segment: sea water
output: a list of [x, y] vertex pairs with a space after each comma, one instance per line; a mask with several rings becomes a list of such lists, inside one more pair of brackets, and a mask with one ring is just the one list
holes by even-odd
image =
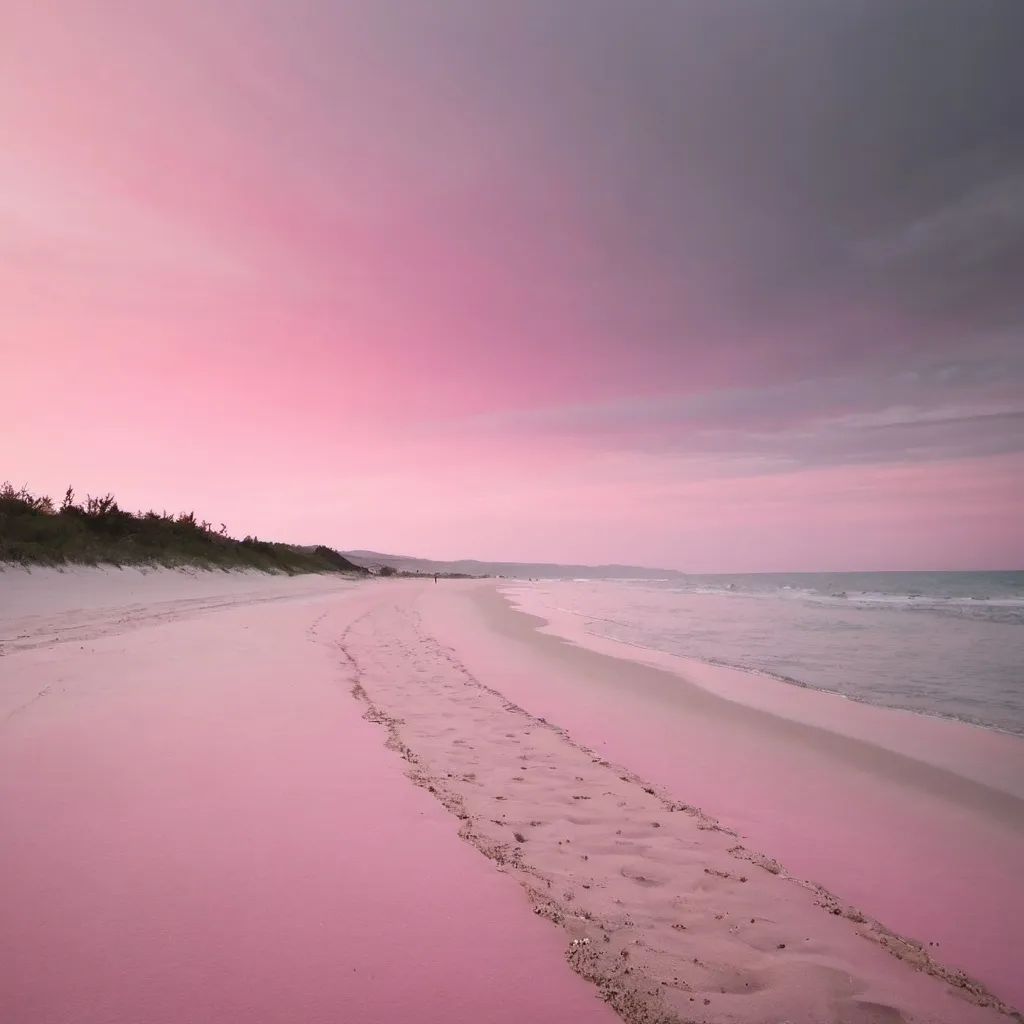
[[631, 644], [772, 676], [790, 683], [834, 692], [855, 700], [955, 719], [1024, 736], [1024, 572], [931, 572], [927, 573], [883, 573], [692, 575], [663, 580], [554, 580], [534, 582], [532, 588], [541, 605], [577, 615], [588, 632]]

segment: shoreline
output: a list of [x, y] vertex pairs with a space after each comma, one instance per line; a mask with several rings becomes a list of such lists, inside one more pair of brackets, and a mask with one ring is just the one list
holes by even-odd
[[[665, 672], [729, 703], [861, 742], [1002, 791], [1024, 802], [1024, 735], [943, 715], [873, 703], [828, 689], [796, 683], [767, 672], [675, 654], [627, 641], [604, 637], [580, 627], [578, 613], [541, 607], [531, 603], [526, 589], [502, 588], [497, 590], [516, 612], [529, 619], [539, 634], [551, 636], [591, 652]], [[993, 771], [994, 761], [1005, 770]], [[759, 682], [751, 687], [750, 676]]]
[[[1003, 604], [995, 595], [978, 616], [944, 611], [938, 596], [927, 612], [900, 610], [891, 602], [852, 607], [848, 602], [820, 602], [805, 594], [789, 600], [779, 591], [702, 592], [679, 587], [657, 588], [597, 581], [587, 587], [561, 582], [510, 585], [502, 588], [508, 594], [522, 593], [524, 609], [566, 625], [575, 639], [584, 631], [601, 638], [710, 665], [753, 674], [758, 683], [766, 679], [840, 696], [858, 703], [954, 721], [1024, 738], [1024, 710], [1019, 693], [1020, 672], [1014, 644], [1022, 625], [1024, 579], [1016, 578], [1004, 585], [990, 579], [991, 594], [1007, 593], [1003, 614], [991, 606]], [[965, 588], [935, 581], [935, 593], [956, 593]]]
[[[303, 1019], [475, 1019], [599, 1024], [683, 1021], [981, 1024], [1020, 1018], [1000, 967], [1016, 940], [977, 893], [998, 978], [973, 970], [953, 944], [894, 921], [887, 889], [882, 913], [734, 825], [729, 800], [773, 816], [781, 808], [751, 800], [750, 781], [787, 785], [787, 769], [816, 764], [815, 781], [831, 799], [829, 814], [790, 790], [783, 818], [804, 847], [864, 810], [843, 804], [851, 769], [834, 770], [827, 748], [767, 757], [775, 732], [770, 717], [685, 684], [692, 730], [641, 682], [680, 680], [660, 669], [585, 650], [538, 630], [487, 582], [382, 581], [314, 590], [283, 581], [220, 580], [236, 593], [198, 597], [192, 583], [170, 575], [138, 580], [134, 595], [88, 572], [79, 582], [52, 580], [34, 607], [39, 626], [91, 617], [88, 635], [60, 636], [41, 629], [36, 644], [0, 656], [0, 810], [11, 836], [0, 848], [0, 948], [0, 1017], [95, 1024], [235, 1019], [264, 1024]], [[940, 825], [952, 812], [933, 796], [925, 799]], [[83, 603], [91, 581], [100, 588], [91, 610]], [[869, 880], [886, 868], [868, 856]], [[12, 612], [0, 602], [0, 628]]]
[[[583, 630], [589, 637], [655, 654], [663, 654], [681, 661], [698, 663], [713, 668], [722, 668], [823, 694], [886, 711], [939, 720], [992, 733], [1024, 739], [1024, 733], [982, 722], [966, 719], [953, 714], [879, 703], [865, 698], [805, 682], [799, 679], [765, 669], [738, 664], [719, 659], [705, 658], [694, 655], [679, 655], [651, 646], [628, 640], [607, 637], [587, 630]], [[514, 592], [510, 587], [499, 591], [515, 604]], [[582, 618], [593, 618], [585, 614], [564, 609], [556, 609], [561, 612]], [[538, 618], [544, 619], [544, 615], [536, 614]], [[525, 614], [533, 614], [522, 609]]]
[[[593, 982], [626, 1023], [688, 1020], [703, 1008], [716, 1021], [780, 1019], [808, 1021], [973, 1020], [977, 1015], [1013, 1013], [971, 979], [940, 964], [915, 943], [906, 941], [818, 886], [792, 879], [775, 861], [737, 844], [735, 832], [577, 742], [562, 728], [532, 714], [468, 671], [459, 652], [435, 638], [417, 603], [400, 608], [379, 608], [351, 625], [338, 643], [355, 671], [353, 696], [368, 708], [364, 716], [387, 730], [387, 745], [408, 763], [407, 775], [462, 821], [461, 836], [525, 887], [537, 915], [564, 929], [570, 938], [567, 959], [576, 971]], [[374, 645], [387, 634], [390, 656], [379, 660]]]
[[[542, 629], [542, 620], [515, 610], [494, 588], [478, 591], [448, 613], [460, 629], [479, 621], [502, 637], [489, 651], [478, 650], [467, 664], [477, 677], [500, 677], [506, 694], [533, 713], [559, 723], [577, 739], [699, 807], [739, 833], [745, 843], [781, 861], [796, 876], [817, 881], [900, 933], [934, 946], [945, 960], [974, 974], [1012, 1002], [1024, 1003], [1024, 983], [1019, 977], [1014, 950], [1024, 947], [1024, 897], [1017, 882], [1018, 865], [1024, 857], [1024, 801], [1004, 790], [856, 739], [836, 736], [821, 728], [736, 703], [665, 669], [615, 654], [589, 650]], [[957, 751], [961, 761], [973, 763], [985, 750]], [[969, 735], [987, 741], [1004, 736], [971, 729]], [[842, 700], [842, 708], [868, 708]]]

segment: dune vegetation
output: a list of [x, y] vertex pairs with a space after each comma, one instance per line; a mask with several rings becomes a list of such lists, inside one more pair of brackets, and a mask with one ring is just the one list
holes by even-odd
[[290, 574], [337, 572], [363, 574], [367, 572], [327, 545], [301, 546], [262, 540], [250, 535], [240, 540], [229, 536], [223, 523], [217, 529], [191, 512], [177, 515], [153, 511], [133, 513], [121, 508], [112, 494], [78, 501], [70, 486], [58, 507], [49, 496], [32, 494], [25, 487], [15, 488], [10, 482], [0, 485], [0, 562], [30, 565], [88, 564], [190, 566], [205, 568], [247, 569]]

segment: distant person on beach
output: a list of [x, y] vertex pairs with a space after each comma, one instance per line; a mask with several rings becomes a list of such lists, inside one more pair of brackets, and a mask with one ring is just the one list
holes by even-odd
[[434, 580], [435, 584], [437, 583], [438, 579], [438, 575], [436, 572], [434, 575]]

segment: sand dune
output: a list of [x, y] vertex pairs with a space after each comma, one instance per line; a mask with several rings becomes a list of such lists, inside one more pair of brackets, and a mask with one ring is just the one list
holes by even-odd
[[[802, 884], [691, 803], [685, 787], [655, 785], [633, 764], [614, 764], [511, 692], [522, 686], [511, 660], [512, 641], [478, 614], [481, 585], [201, 578], [188, 584], [173, 574], [133, 580], [134, 594], [111, 590], [109, 574], [60, 578], [0, 577], [0, 792], [0, 1019], [37, 1022], [306, 1021], [611, 1021], [634, 1021], [947, 1022], [1004, 1021], [1009, 1010], [980, 986], [813, 884]], [[565, 668], [549, 661], [544, 685], [557, 687]], [[620, 709], [595, 689], [591, 712]]]

